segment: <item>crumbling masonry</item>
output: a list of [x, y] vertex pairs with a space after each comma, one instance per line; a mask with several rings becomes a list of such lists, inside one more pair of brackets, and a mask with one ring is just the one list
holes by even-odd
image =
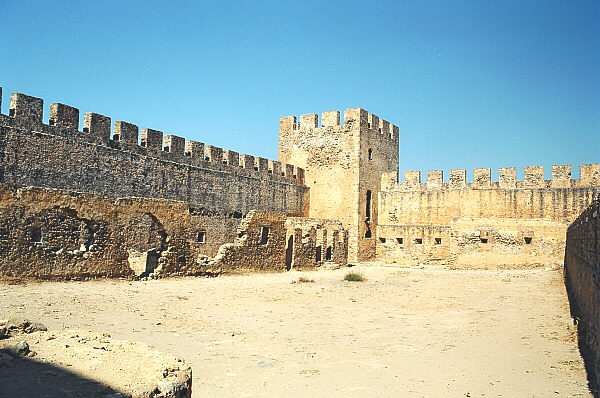
[[0, 114], [0, 276], [27, 276], [52, 279], [109, 276], [215, 274], [253, 270], [284, 270], [375, 259], [406, 264], [426, 263], [468, 268], [527, 267], [561, 263], [564, 257], [566, 229], [598, 195], [600, 183], [599, 164], [581, 165], [579, 179], [571, 179], [571, 165], [552, 166], [552, 180], [544, 180], [543, 167], [526, 167], [524, 181], [517, 181], [515, 168], [501, 168], [499, 182], [491, 182], [491, 169], [475, 169], [473, 182], [467, 182], [466, 170], [451, 170], [448, 182], [441, 171], [427, 171], [427, 182], [421, 182], [419, 171], [406, 172], [402, 184], [398, 180], [399, 128], [360, 108], [336, 111], [280, 118], [278, 161], [245, 155], [150, 129], [139, 130], [136, 125], [117, 120], [111, 129], [111, 118], [93, 113], [85, 113], [83, 128], [79, 131], [79, 110], [63, 104], [50, 105], [48, 124], [42, 123], [43, 100], [22, 94], [11, 94], [8, 115]]
[[428, 171], [425, 183], [417, 170], [405, 172], [403, 183], [398, 180], [399, 128], [360, 108], [338, 111], [280, 118], [278, 161], [242, 154], [156, 131], [117, 120], [111, 129], [111, 118], [95, 113], [85, 113], [83, 128], [79, 130], [79, 110], [63, 104], [50, 104], [48, 124], [43, 123], [43, 100], [23, 94], [11, 94], [8, 116], [0, 113], [0, 276], [48, 279], [182, 275], [215, 275], [225, 273], [303, 269], [374, 259], [405, 264], [436, 264], [459, 268], [511, 268], [564, 264], [567, 284], [599, 376], [599, 264], [598, 195], [600, 191], [600, 169], [598, 164], [580, 165], [580, 178], [571, 179], [571, 165], [552, 166], [552, 180], [544, 180], [543, 167], [526, 167], [524, 181], [517, 180], [515, 168], [500, 168], [498, 182], [491, 180], [491, 169], [475, 169], [472, 182], [467, 181], [466, 170], [451, 170], [447, 182], [440, 170]]

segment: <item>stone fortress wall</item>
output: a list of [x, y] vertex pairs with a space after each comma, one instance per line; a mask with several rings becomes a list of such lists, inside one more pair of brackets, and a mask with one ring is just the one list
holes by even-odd
[[544, 171], [542, 166], [525, 167], [525, 180], [516, 180], [516, 168], [502, 168], [499, 172], [499, 181], [491, 182], [491, 169], [475, 169], [473, 182], [466, 182], [466, 170], [451, 170], [449, 182], [444, 182], [442, 170], [427, 171], [427, 183], [422, 183], [418, 171], [405, 171], [404, 183], [398, 183], [398, 174], [389, 172], [382, 176], [382, 189], [379, 195], [380, 209], [377, 248], [377, 257], [384, 260], [411, 264], [422, 263], [446, 264], [472, 268], [532, 266], [563, 263], [566, 228], [594, 199], [600, 191], [600, 169], [598, 164], [580, 165], [580, 179], [571, 179], [571, 165], [553, 165], [551, 180], [544, 180]]
[[309, 213], [311, 217], [339, 219], [349, 231], [349, 257], [351, 261], [372, 259], [375, 255], [375, 233], [378, 222], [378, 195], [382, 173], [398, 171], [399, 137], [399, 128], [361, 108], [345, 110], [342, 125], [339, 111], [322, 112], [320, 124], [318, 114], [302, 114], [298, 120], [295, 116], [280, 117], [279, 146], [279, 161], [301, 166], [305, 171], [305, 181], [310, 190], [310, 200]]
[[578, 322], [579, 341], [583, 348], [584, 356], [592, 366], [596, 381], [596, 386], [600, 386], [600, 198], [589, 206], [585, 210], [569, 227], [567, 231], [565, 259], [565, 283], [570, 296], [572, 315]]
[[[127, 275], [156, 262], [156, 252], [167, 254], [179, 247], [183, 253], [169, 266], [161, 266], [162, 274], [189, 274], [212, 273], [197, 264], [210, 263], [218, 254], [223, 258], [222, 245], [240, 240], [239, 231], [241, 225], [263, 213], [278, 214], [284, 219], [283, 230], [287, 217], [301, 217], [308, 213], [308, 189], [304, 184], [304, 170], [295, 166], [219, 148], [150, 129], [142, 129], [140, 138], [138, 126], [117, 120], [111, 133], [111, 118], [93, 113], [85, 113], [83, 130], [79, 131], [79, 110], [63, 104], [51, 104], [48, 125], [42, 122], [44, 100], [19, 93], [11, 95], [9, 115], [0, 114], [0, 187], [6, 200], [2, 206], [3, 229], [0, 234], [7, 256], [0, 265], [3, 275], [18, 275], [17, 269], [27, 263], [34, 267], [48, 262], [52, 271], [28, 271], [24, 274], [47, 278]], [[133, 236], [145, 237], [165, 228], [171, 221], [161, 220], [151, 211], [139, 214], [124, 204], [132, 200], [141, 208], [151, 201], [156, 208], [174, 207], [188, 215], [179, 230], [182, 237], [177, 245], [175, 235], [167, 234], [171, 242], [170, 250], [155, 236], [138, 248], [129, 237], [124, 246], [109, 252], [99, 252], [111, 258], [102, 264], [94, 264], [92, 253], [85, 254], [76, 243], [87, 238], [71, 236], [78, 227], [84, 235], [89, 234], [87, 225], [105, 225], [105, 230], [122, 227], [128, 218]], [[73, 212], [73, 200], [83, 198], [82, 194], [89, 194], [84, 201], [92, 208], [99, 206], [105, 208], [103, 215], [114, 214], [113, 219], [79, 216], [86, 211], [79, 206], [79, 211]], [[36, 204], [27, 201], [21, 192], [24, 187], [45, 187], [44, 202]], [[116, 230], [103, 238], [110, 242], [107, 247], [124, 244]], [[65, 195], [72, 199], [68, 207], [46, 208], [43, 203], [62, 202]], [[318, 265], [326, 262], [326, 256], [316, 254], [314, 246], [312, 259], [322, 258], [318, 262], [298, 259], [299, 263]], [[57, 252], [62, 256], [76, 252], [77, 261], [61, 259], [52, 254]], [[343, 237], [345, 233], [341, 226], [331, 224], [330, 237], [334, 232]], [[249, 262], [247, 268], [264, 269], [264, 264]], [[271, 245], [276, 244], [273, 233], [282, 230], [270, 227]], [[232, 265], [221, 261], [220, 270], [230, 270]], [[18, 252], [25, 253], [18, 262], [20, 266], [13, 265]], [[31, 237], [32, 231], [43, 234], [43, 238]], [[61, 220], [72, 219], [72, 225], [65, 225]], [[286, 267], [284, 260], [273, 267]], [[21, 218], [25, 208], [30, 218]], [[315, 220], [315, 229], [321, 229], [321, 225]], [[170, 214], [177, 220], [184, 216]], [[321, 244], [324, 252], [329, 246]], [[292, 227], [288, 234], [296, 234]], [[338, 252], [346, 249], [339, 245]]]

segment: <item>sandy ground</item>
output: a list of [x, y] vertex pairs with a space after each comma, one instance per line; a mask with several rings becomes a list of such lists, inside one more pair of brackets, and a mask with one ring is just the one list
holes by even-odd
[[[183, 358], [193, 368], [193, 397], [295, 396], [302, 397], [484, 397], [590, 397], [582, 361], [577, 348], [576, 331], [569, 316], [569, 308], [560, 270], [492, 271], [452, 271], [363, 265], [351, 269], [361, 272], [369, 279], [365, 282], [343, 282], [342, 278], [350, 269], [210, 278], [165, 279], [137, 282], [113, 280], [15, 285], [0, 285], [0, 317], [25, 316], [42, 321], [50, 328], [73, 327], [107, 333], [118, 339], [140, 341]], [[291, 283], [301, 276], [314, 279], [314, 283]]]

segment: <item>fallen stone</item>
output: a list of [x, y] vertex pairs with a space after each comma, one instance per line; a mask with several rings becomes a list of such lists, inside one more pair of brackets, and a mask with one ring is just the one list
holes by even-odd
[[30, 351], [29, 346], [26, 342], [22, 341], [8, 344], [1, 349], [0, 352], [7, 354], [14, 358], [18, 358], [27, 356]]
[[29, 334], [38, 331], [47, 331], [47, 327], [41, 323], [32, 321], [28, 319], [22, 318], [10, 318], [7, 323], [6, 327], [10, 333], [15, 332], [20, 333], [24, 333]]

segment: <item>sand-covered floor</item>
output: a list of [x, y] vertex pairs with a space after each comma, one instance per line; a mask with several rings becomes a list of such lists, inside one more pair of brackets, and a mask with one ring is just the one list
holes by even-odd
[[[576, 330], [569, 316], [569, 307], [560, 270], [490, 271], [457, 271], [365, 265], [351, 268], [367, 276], [367, 282], [342, 282], [349, 269], [209, 278], [181, 278], [135, 282], [118, 280], [0, 285], [0, 318], [24, 316], [41, 321], [52, 329], [72, 327], [110, 334], [119, 339], [145, 342], [160, 350], [183, 357], [192, 368], [194, 397], [242, 397], [247, 396], [284, 397], [483, 397], [590, 397], [586, 376], [577, 346]], [[302, 276], [315, 282], [292, 283]]]

